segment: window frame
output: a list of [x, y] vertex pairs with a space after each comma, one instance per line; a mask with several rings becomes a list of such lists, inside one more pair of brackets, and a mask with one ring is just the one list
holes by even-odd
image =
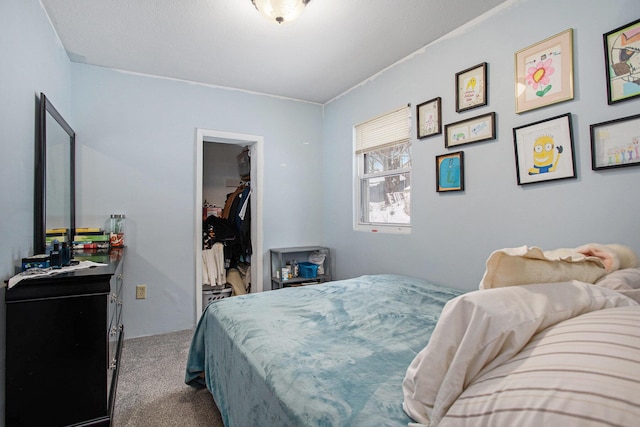
[[[353, 127], [353, 148], [352, 152], [353, 158], [354, 175], [353, 221], [354, 231], [375, 232], [399, 234], [410, 234], [412, 225], [409, 213], [409, 223], [392, 223], [368, 221], [363, 221], [368, 203], [364, 198], [369, 196], [363, 188], [364, 182], [372, 178], [382, 178], [390, 176], [406, 174], [412, 175], [412, 162], [411, 109], [410, 104], [362, 122]], [[358, 127], [391, 114], [405, 111], [408, 122], [405, 136], [403, 131], [403, 135], [395, 142], [388, 142], [359, 149], [358, 142]], [[365, 157], [368, 152], [374, 151], [406, 143], [409, 154], [409, 162], [411, 166], [385, 171], [369, 173], [365, 173]], [[409, 200], [411, 190], [409, 184]]]

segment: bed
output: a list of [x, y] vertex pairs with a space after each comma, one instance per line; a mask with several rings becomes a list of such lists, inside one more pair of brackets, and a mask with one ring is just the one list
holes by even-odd
[[196, 328], [187, 362], [185, 381], [192, 386], [208, 388], [220, 410], [225, 426], [408, 426], [593, 425], [628, 426], [640, 419], [640, 308], [639, 301], [640, 269], [634, 268], [619, 269], [588, 283], [575, 279], [504, 286], [469, 292], [400, 275], [373, 275], [315, 285], [241, 296], [215, 301], [206, 308]]
[[371, 275], [353, 279], [233, 297], [210, 304], [205, 310], [195, 331], [187, 366], [186, 382], [193, 385], [205, 384], [212, 394], [226, 426], [307, 426], [406, 425], [412, 420], [403, 412], [401, 384], [407, 368], [417, 353], [424, 347], [445, 303], [464, 292], [418, 279], [395, 275]]

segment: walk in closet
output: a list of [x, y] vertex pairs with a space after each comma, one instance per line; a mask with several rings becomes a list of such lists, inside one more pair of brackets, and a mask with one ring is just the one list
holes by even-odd
[[247, 293], [251, 291], [251, 258], [252, 252], [251, 225], [251, 202], [252, 192], [250, 170], [250, 148], [226, 143], [205, 142], [203, 146], [202, 227], [202, 274], [203, 310], [211, 300]]

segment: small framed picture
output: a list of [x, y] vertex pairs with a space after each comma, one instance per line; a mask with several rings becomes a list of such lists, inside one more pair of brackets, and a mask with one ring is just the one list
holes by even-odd
[[607, 99], [609, 105], [634, 98], [640, 96], [640, 19], [613, 30], [603, 35], [604, 43], [607, 85]]
[[417, 114], [417, 137], [420, 139], [440, 134], [442, 133], [441, 116], [441, 97], [435, 98], [420, 104], [416, 106]]
[[495, 111], [487, 114], [456, 122], [445, 125], [445, 147], [448, 148], [455, 146], [492, 139], [496, 139]]
[[464, 190], [464, 153], [460, 151], [437, 156], [436, 157], [436, 191], [439, 192], [460, 191]]
[[597, 170], [640, 165], [640, 114], [609, 121], [590, 125], [591, 143], [592, 169]]
[[455, 74], [456, 102], [456, 112], [460, 112], [482, 106], [487, 105], [487, 63], [485, 62]]
[[515, 68], [516, 72], [515, 81], [516, 114], [553, 104], [573, 99], [574, 95], [573, 80], [573, 51], [572, 28], [519, 51], [515, 53]]
[[576, 178], [574, 150], [572, 132], [571, 113], [558, 116], [519, 127], [513, 129], [518, 185], [572, 178]]

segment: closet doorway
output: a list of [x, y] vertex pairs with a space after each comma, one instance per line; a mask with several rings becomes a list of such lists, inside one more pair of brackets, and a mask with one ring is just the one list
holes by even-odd
[[[250, 199], [251, 217], [251, 232], [252, 252], [250, 268], [251, 272], [251, 292], [261, 292], [263, 288], [263, 248], [262, 209], [263, 181], [262, 177], [263, 153], [263, 137], [259, 136], [202, 129], [197, 129], [196, 136], [195, 216], [194, 238], [195, 267], [196, 323], [201, 315], [203, 302], [202, 297], [202, 231], [203, 223], [201, 214], [204, 201], [203, 195], [205, 159], [204, 153], [206, 144], [231, 144], [237, 146], [237, 152], [248, 146], [251, 160], [251, 186], [252, 190]], [[240, 177], [238, 172], [235, 179], [240, 183]], [[234, 191], [231, 187], [229, 192]]]

